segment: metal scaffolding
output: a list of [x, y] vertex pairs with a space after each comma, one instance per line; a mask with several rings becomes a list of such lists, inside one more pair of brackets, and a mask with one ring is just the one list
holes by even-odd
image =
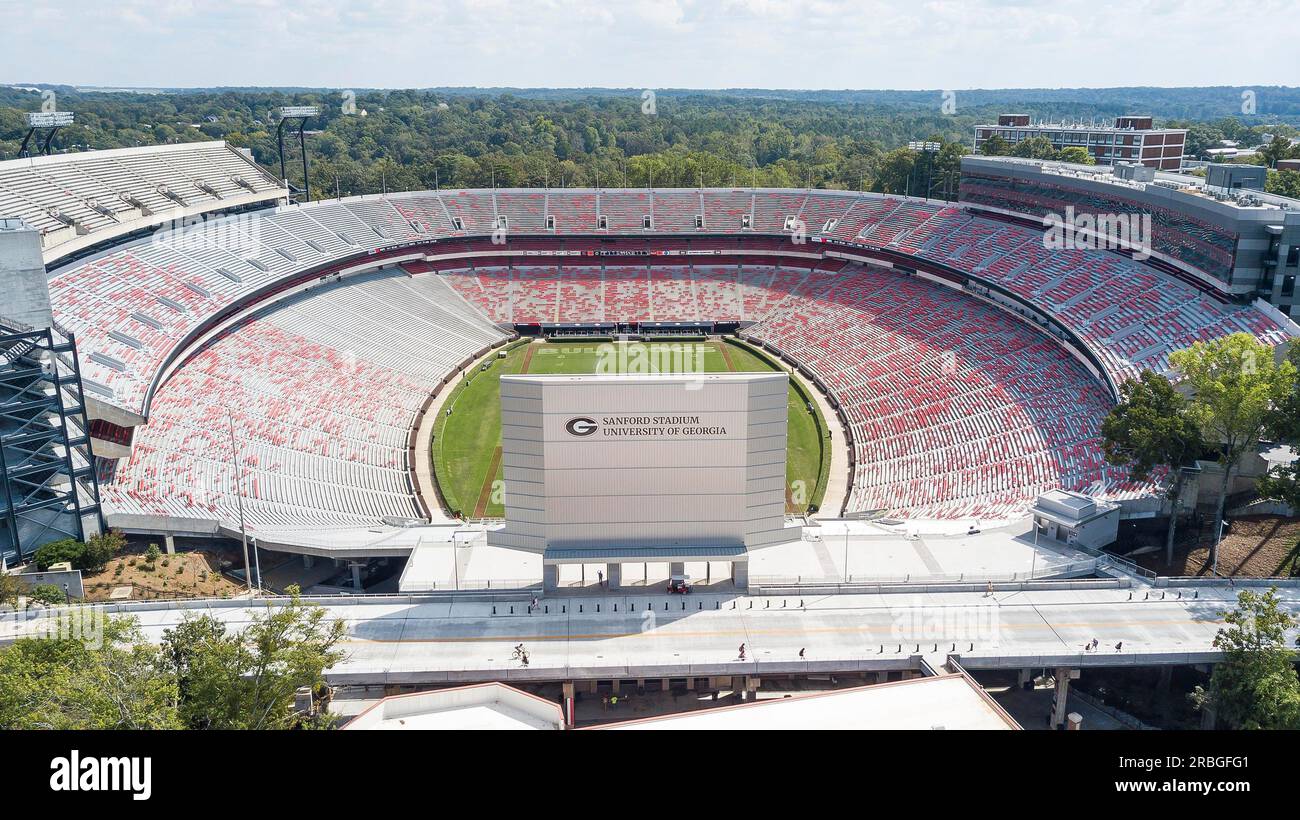
[[56, 328], [31, 328], [11, 320], [0, 319], [0, 530], [0, 554], [10, 565], [24, 561], [43, 544], [68, 538], [83, 540], [105, 530], [74, 337]]

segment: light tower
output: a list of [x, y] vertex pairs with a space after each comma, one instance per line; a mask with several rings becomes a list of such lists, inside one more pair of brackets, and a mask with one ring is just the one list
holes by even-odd
[[29, 149], [29, 144], [34, 136], [39, 132], [44, 133], [44, 141], [37, 137], [37, 142], [41, 143], [37, 153], [48, 156], [51, 152], [53, 138], [59, 129], [74, 122], [74, 112], [64, 111], [43, 111], [28, 113], [26, 117], [29, 129], [20, 146], [19, 157], [23, 159], [32, 155]]
[[[910, 141], [907, 146], [909, 150], [920, 152], [927, 156], [927, 172], [926, 189], [924, 198], [928, 199], [931, 185], [931, 179], [933, 167], [933, 155], [941, 150], [941, 144], [937, 142], [927, 141]], [[909, 170], [908, 185], [908, 195], [911, 196], [911, 173]]]
[[285, 106], [280, 109], [277, 137], [280, 162], [281, 178], [290, 192], [290, 198], [293, 198], [293, 190], [287, 178], [284, 145], [284, 132], [286, 123], [291, 123], [291, 128], [296, 126], [301, 155], [304, 178], [303, 193], [306, 200], [310, 202], [310, 186], [308, 170], [308, 159], [305, 143], [304, 129], [307, 120], [319, 115], [319, 106]]

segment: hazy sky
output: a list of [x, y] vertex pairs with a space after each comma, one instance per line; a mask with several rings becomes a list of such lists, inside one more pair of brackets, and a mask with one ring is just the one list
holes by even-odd
[[1300, 21], [1295, 0], [1259, 0], [1237, 7], [1220, 0], [579, 0], [41, 0], [0, 0], [0, 82], [42, 82], [110, 86], [237, 86], [400, 87], [465, 86], [683, 88], [730, 87], [952, 89], [1004, 87], [1096, 87], [1140, 85], [1293, 85], [1300, 81]]

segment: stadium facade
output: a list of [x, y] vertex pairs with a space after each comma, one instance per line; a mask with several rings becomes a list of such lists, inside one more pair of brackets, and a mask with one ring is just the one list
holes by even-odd
[[[447, 516], [414, 480], [417, 434], [431, 401], [458, 374], [523, 329], [590, 324], [634, 333], [671, 323], [731, 328], [795, 368], [827, 394], [850, 443], [850, 491], [841, 512], [909, 517], [1002, 519], [1024, 515], [1038, 492], [1061, 487], [1129, 504], [1152, 496], [1100, 458], [1098, 426], [1120, 383], [1145, 368], [1166, 370], [1169, 353], [1201, 339], [1240, 331], [1277, 346], [1300, 332], [1281, 310], [1294, 261], [1297, 203], [1223, 198], [1160, 177], [1143, 187], [1048, 164], [967, 158], [959, 203], [840, 191], [763, 189], [549, 189], [426, 191], [257, 208], [289, 193], [236, 152], [218, 143], [0, 162], [0, 215], [20, 217], [40, 233], [54, 323], [76, 339], [107, 523], [141, 532], [232, 535], [244, 524], [266, 547], [329, 555], [401, 554], [408, 546], [373, 547], [379, 534]], [[1052, 247], [1044, 241], [1043, 212], [1066, 206], [1146, 209], [1156, 225], [1149, 259], [1124, 250]]]
[[688, 561], [730, 561], [734, 577], [741, 577], [748, 550], [800, 540], [801, 528], [785, 526], [788, 378], [785, 373], [701, 374], [680, 375], [503, 375], [500, 380], [506, 520], [504, 528], [489, 534], [488, 544], [543, 553], [544, 569], [566, 563], [607, 563], [612, 586], [617, 586], [621, 563], [649, 561], [683, 565]]

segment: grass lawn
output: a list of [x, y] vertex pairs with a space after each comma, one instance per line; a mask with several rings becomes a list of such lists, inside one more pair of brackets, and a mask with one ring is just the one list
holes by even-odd
[[[776, 370], [776, 365], [742, 345], [711, 340], [687, 342], [634, 343], [615, 347], [591, 341], [521, 344], [508, 350], [505, 357], [490, 359], [485, 370], [472, 371], [453, 389], [436, 424], [432, 449], [436, 478], [447, 505], [458, 514], [471, 517], [500, 517], [504, 515], [501, 492], [499, 378], [511, 374], [577, 374], [601, 372], [638, 371], [638, 365], [647, 358], [657, 363], [659, 372], [747, 372]], [[790, 388], [787, 479], [787, 510], [803, 513], [810, 503], [820, 503], [829, 469], [828, 442], [822, 437], [825, 424], [814, 402], [811, 413], [795, 385]]]

